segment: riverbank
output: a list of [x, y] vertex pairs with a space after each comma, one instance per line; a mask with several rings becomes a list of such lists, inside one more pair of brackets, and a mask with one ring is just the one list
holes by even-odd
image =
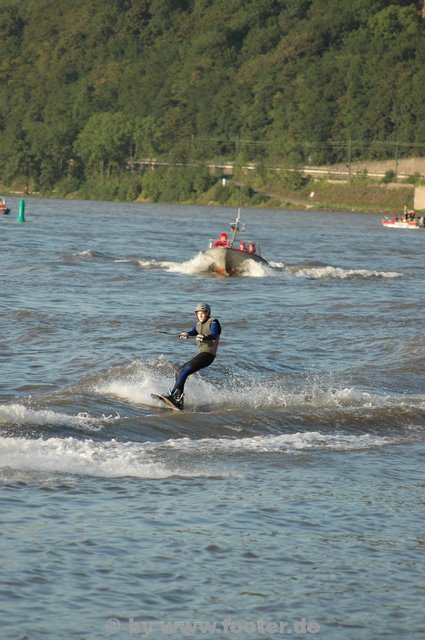
[[395, 182], [384, 184], [361, 177], [355, 177], [350, 180], [316, 179], [296, 173], [261, 177], [257, 175], [239, 176], [230, 179], [212, 177], [199, 184], [182, 180], [182, 172], [178, 183], [174, 181], [171, 188], [164, 178], [164, 173], [158, 172], [153, 189], [152, 175], [147, 179], [142, 175], [105, 178], [98, 178], [79, 184], [73, 184], [71, 189], [63, 184], [50, 191], [32, 191], [28, 193], [0, 185], [1, 196], [18, 196], [115, 201], [162, 202], [160, 203], [234, 207], [241, 206], [255, 208], [274, 208], [308, 210], [369, 212], [386, 214], [399, 213], [407, 205], [409, 209], [413, 208], [415, 185]]
[[329, 211], [347, 211], [381, 213], [390, 213], [403, 211], [405, 203], [409, 209], [413, 208], [414, 190], [414, 185], [388, 184], [369, 184], [353, 181], [349, 182], [326, 180], [318, 180], [310, 183], [300, 191], [293, 191], [286, 189], [279, 190], [275, 188], [268, 190], [271, 201], [268, 206], [287, 208], [311, 209]]

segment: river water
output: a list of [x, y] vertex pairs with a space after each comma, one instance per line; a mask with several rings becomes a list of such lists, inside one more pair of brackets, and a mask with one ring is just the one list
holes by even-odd
[[[1, 640], [198, 637], [249, 638], [315, 637], [330, 640], [411, 639], [425, 636], [423, 562], [425, 543], [423, 522], [425, 397], [424, 262], [425, 231], [382, 229], [377, 215], [259, 210], [245, 210], [246, 238], [257, 240], [271, 267], [256, 266], [237, 279], [211, 275], [200, 251], [230, 223], [236, 211], [207, 207], [26, 199], [26, 222], [17, 222], [18, 200], [11, 200], [12, 214], [0, 218], [1, 301], [0, 470], [2, 569], [0, 578]], [[175, 366], [195, 355], [194, 341], [178, 341], [176, 334], [193, 326], [195, 303], [208, 302], [224, 328], [217, 358], [213, 365], [187, 380], [185, 412], [179, 414], [162, 409], [149, 395], [172, 387]]]

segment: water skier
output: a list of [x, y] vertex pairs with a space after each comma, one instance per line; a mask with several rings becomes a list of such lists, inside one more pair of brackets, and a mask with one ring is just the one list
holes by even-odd
[[221, 328], [219, 320], [211, 316], [211, 307], [206, 303], [200, 303], [196, 305], [194, 312], [197, 318], [197, 322], [189, 331], [185, 331], [179, 334], [179, 338], [186, 340], [189, 337], [196, 337], [198, 348], [198, 352], [196, 356], [181, 366], [176, 375], [176, 381], [174, 386], [170, 393], [164, 397], [171, 402], [179, 409], [183, 409], [184, 399], [183, 401], [184, 386], [188, 376], [203, 368], [208, 367], [215, 359], [221, 332]]

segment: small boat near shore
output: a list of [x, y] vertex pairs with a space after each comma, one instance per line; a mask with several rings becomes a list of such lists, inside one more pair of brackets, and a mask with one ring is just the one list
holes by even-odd
[[232, 236], [229, 240], [228, 233], [222, 233], [217, 241], [210, 240], [209, 248], [202, 252], [211, 260], [211, 270], [221, 275], [228, 276], [232, 276], [239, 275], [247, 270], [247, 261], [251, 261], [265, 266], [269, 266], [269, 262], [262, 257], [258, 244], [252, 241], [241, 241], [235, 246], [236, 237], [240, 232], [246, 230], [240, 220], [241, 214], [241, 209], [239, 208], [235, 221], [230, 224]]
[[6, 215], [10, 213], [10, 208], [8, 207], [4, 198], [0, 198], [0, 214]]
[[400, 217], [396, 216], [391, 219], [386, 217], [381, 220], [381, 224], [386, 228], [407, 229], [425, 229], [425, 220], [424, 216], [416, 217], [412, 218]]

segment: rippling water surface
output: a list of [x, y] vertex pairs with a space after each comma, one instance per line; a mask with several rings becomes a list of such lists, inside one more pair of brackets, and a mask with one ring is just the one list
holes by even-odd
[[[26, 223], [17, 223], [18, 200], [12, 202], [13, 213], [0, 219], [0, 259], [2, 265], [0, 423], [0, 471], [2, 508], [1, 637], [6, 640], [196, 637], [278, 638], [286, 635], [335, 639], [423, 638], [423, 482], [425, 409], [424, 231], [383, 229], [376, 215], [258, 210], [245, 210], [246, 235], [259, 242], [271, 268], [253, 266], [239, 279], [213, 276], [201, 251], [233, 218], [235, 211], [217, 208], [26, 200]], [[194, 342], [180, 342], [175, 335], [193, 325], [193, 307], [198, 301], [209, 301], [224, 330], [216, 363], [187, 381], [185, 413], [163, 411], [149, 395], [170, 388], [176, 367], [194, 354]]]

